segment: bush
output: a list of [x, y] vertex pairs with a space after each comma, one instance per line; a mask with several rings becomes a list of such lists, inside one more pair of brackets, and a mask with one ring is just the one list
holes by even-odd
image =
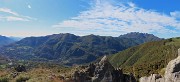
[[159, 72], [160, 75], [164, 76], [165, 72], [165, 69], [167, 68], [162, 68]]
[[19, 66], [15, 67], [15, 70], [18, 72], [26, 72], [26, 70], [25, 66], [21, 65], [17, 65]]
[[0, 76], [0, 82], [9, 82], [9, 79], [7, 78], [1, 78]]
[[16, 82], [25, 82], [31, 78], [28, 77], [21, 77], [17, 79]]

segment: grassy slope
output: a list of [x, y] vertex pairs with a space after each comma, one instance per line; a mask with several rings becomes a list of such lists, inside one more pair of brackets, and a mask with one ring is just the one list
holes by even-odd
[[135, 74], [136, 76], [137, 77], [146, 76], [153, 73], [157, 73], [163, 68], [167, 65], [168, 62], [176, 57], [177, 57], [177, 49], [180, 48], [180, 38], [171, 38], [173, 39], [161, 40], [163, 41], [150, 42], [134, 47], [130, 48], [118, 53], [113, 55], [109, 57], [111, 63], [116, 67], [120, 67], [127, 72], [131, 72]]

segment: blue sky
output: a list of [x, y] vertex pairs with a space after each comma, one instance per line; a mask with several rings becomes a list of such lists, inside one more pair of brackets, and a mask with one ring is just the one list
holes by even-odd
[[180, 0], [165, 0], [167, 1], [161, 0], [0, 0], [0, 35], [24, 37], [29, 36], [40, 36], [52, 34], [65, 33], [70, 33], [78, 35], [85, 35], [92, 34], [106, 36], [119, 36], [119, 35], [131, 32], [137, 32], [150, 33], [163, 38], [176, 37], [180, 36]]

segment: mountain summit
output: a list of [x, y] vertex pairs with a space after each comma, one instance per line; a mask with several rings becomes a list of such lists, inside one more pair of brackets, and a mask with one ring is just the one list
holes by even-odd
[[134, 40], [139, 43], [143, 43], [152, 41], [156, 41], [160, 40], [160, 38], [156, 36], [152, 35], [154, 34], [143, 33], [135, 32], [130, 32], [132, 33], [128, 33], [123, 35], [118, 36], [121, 38], [129, 38]]

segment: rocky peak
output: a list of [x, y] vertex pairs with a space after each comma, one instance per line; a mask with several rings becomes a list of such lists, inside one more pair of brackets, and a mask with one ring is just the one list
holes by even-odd
[[108, 62], [108, 60], [107, 56], [104, 56], [99, 63], [100, 64], [102, 64]]
[[73, 78], [74, 76], [74, 81], [77, 82], [136, 82], [135, 78], [134, 78], [133, 74], [127, 75], [129, 74], [123, 74], [123, 71], [119, 68], [115, 69], [108, 60], [107, 56], [104, 56], [101, 60], [100, 62], [91, 64], [85, 68], [81, 70], [85, 70], [83, 71], [79, 70], [75, 71], [74, 75]]

